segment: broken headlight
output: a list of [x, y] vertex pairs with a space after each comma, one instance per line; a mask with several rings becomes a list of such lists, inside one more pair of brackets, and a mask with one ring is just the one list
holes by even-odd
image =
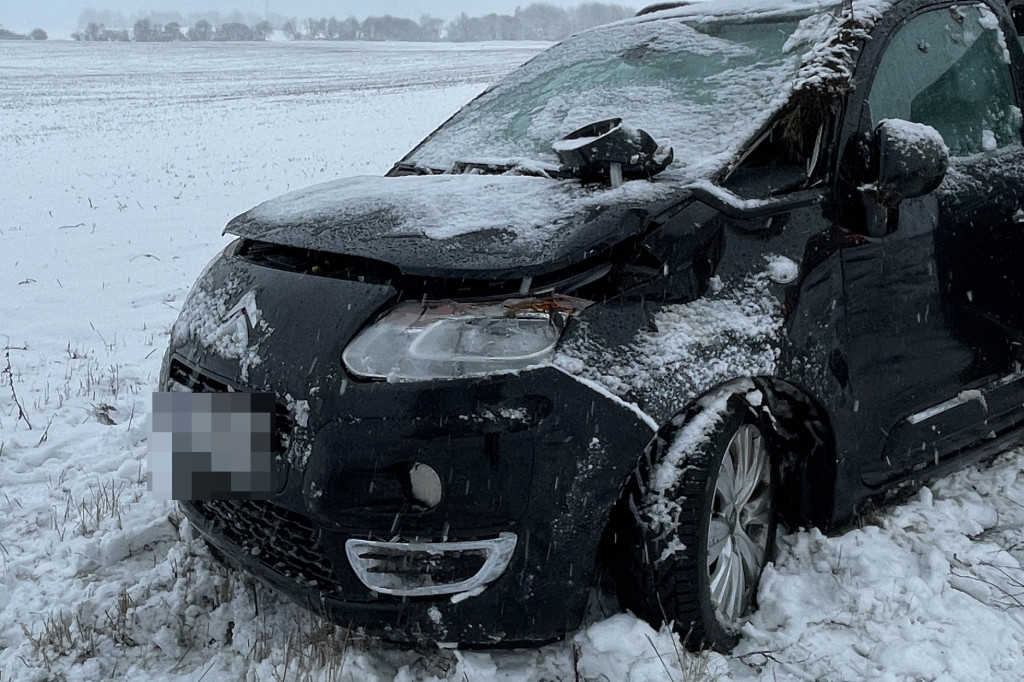
[[499, 303], [462, 303], [451, 301], [401, 303], [360, 333], [343, 352], [343, 361], [349, 372], [361, 377], [405, 381], [478, 376], [500, 371], [513, 371], [544, 363], [551, 358], [568, 318], [591, 302], [562, 296], [543, 298], [516, 299]]

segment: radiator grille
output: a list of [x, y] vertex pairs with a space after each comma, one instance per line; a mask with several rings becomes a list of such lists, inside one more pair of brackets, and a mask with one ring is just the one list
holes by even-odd
[[334, 591], [337, 581], [334, 571], [326, 560], [315, 530], [310, 520], [303, 515], [266, 501], [225, 500], [221, 501], [193, 501], [189, 503], [209, 525], [204, 530], [217, 531], [254, 558], [283, 576], [290, 578], [300, 585], [317, 588], [323, 591]]

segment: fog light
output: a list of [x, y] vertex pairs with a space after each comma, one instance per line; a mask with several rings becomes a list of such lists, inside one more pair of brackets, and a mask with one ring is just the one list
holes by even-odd
[[428, 509], [436, 507], [442, 499], [442, 486], [440, 477], [434, 469], [426, 464], [415, 463], [409, 471], [412, 498]]
[[450, 595], [454, 601], [477, 594], [504, 572], [512, 558], [517, 542], [515, 533], [501, 533], [498, 538], [476, 541], [427, 543], [379, 542], [351, 539], [346, 542], [346, 554], [352, 567], [360, 581], [371, 590], [383, 594], [408, 597]]

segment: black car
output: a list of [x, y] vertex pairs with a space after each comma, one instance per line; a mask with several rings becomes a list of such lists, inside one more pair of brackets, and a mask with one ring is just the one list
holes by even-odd
[[1021, 11], [1000, 1], [870, 0], [824, 6], [815, 0], [717, 1], [654, 7], [633, 19], [583, 32], [545, 51], [465, 106], [382, 177], [343, 179], [273, 199], [233, 219], [225, 230], [239, 238], [203, 272], [173, 330], [161, 377], [163, 391], [274, 393], [273, 483], [262, 493], [181, 502], [191, 524], [229, 560], [335, 620], [396, 641], [508, 645], [552, 640], [579, 626], [602, 560], [612, 568], [622, 604], [655, 624], [668, 620], [695, 645], [732, 646], [772, 551], [777, 524], [834, 528], [852, 520], [860, 509], [1019, 442], [1024, 431], [1024, 158], [1021, 107], [1024, 94]]

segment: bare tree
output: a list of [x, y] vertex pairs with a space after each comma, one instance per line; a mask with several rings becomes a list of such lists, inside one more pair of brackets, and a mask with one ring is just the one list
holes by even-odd
[[252, 40], [261, 41], [265, 41], [270, 34], [272, 33], [273, 29], [270, 23], [266, 21], [259, 21], [252, 29]]
[[193, 27], [188, 30], [188, 39], [194, 41], [209, 41], [213, 40], [214, 34], [212, 25], [204, 19], [200, 19]]
[[167, 41], [182, 41], [186, 37], [182, 34], [180, 26], [177, 22], [170, 22], [164, 26], [162, 40]]
[[571, 25], [568, 14], [563, 8], [554, 5], [543, 3], [536, 3], [523, 8], [516, 8], [515, 17], [521, 22], [524, 39], [532, 40], [553, 41], [566, 37], [571, 31]]
[[230, 22], [221, 25], [215, 32], [214, 40], [221, 41], [245, 41], [252, 40], [252, 29], [246, 24], [239, 22]]
[[419, 21], [420, 31], [420, 40], [429, 41], [436, 41], [440, 40], [444, 25], [444, 20], [435, 18], [428, 14], [421, 16]]

